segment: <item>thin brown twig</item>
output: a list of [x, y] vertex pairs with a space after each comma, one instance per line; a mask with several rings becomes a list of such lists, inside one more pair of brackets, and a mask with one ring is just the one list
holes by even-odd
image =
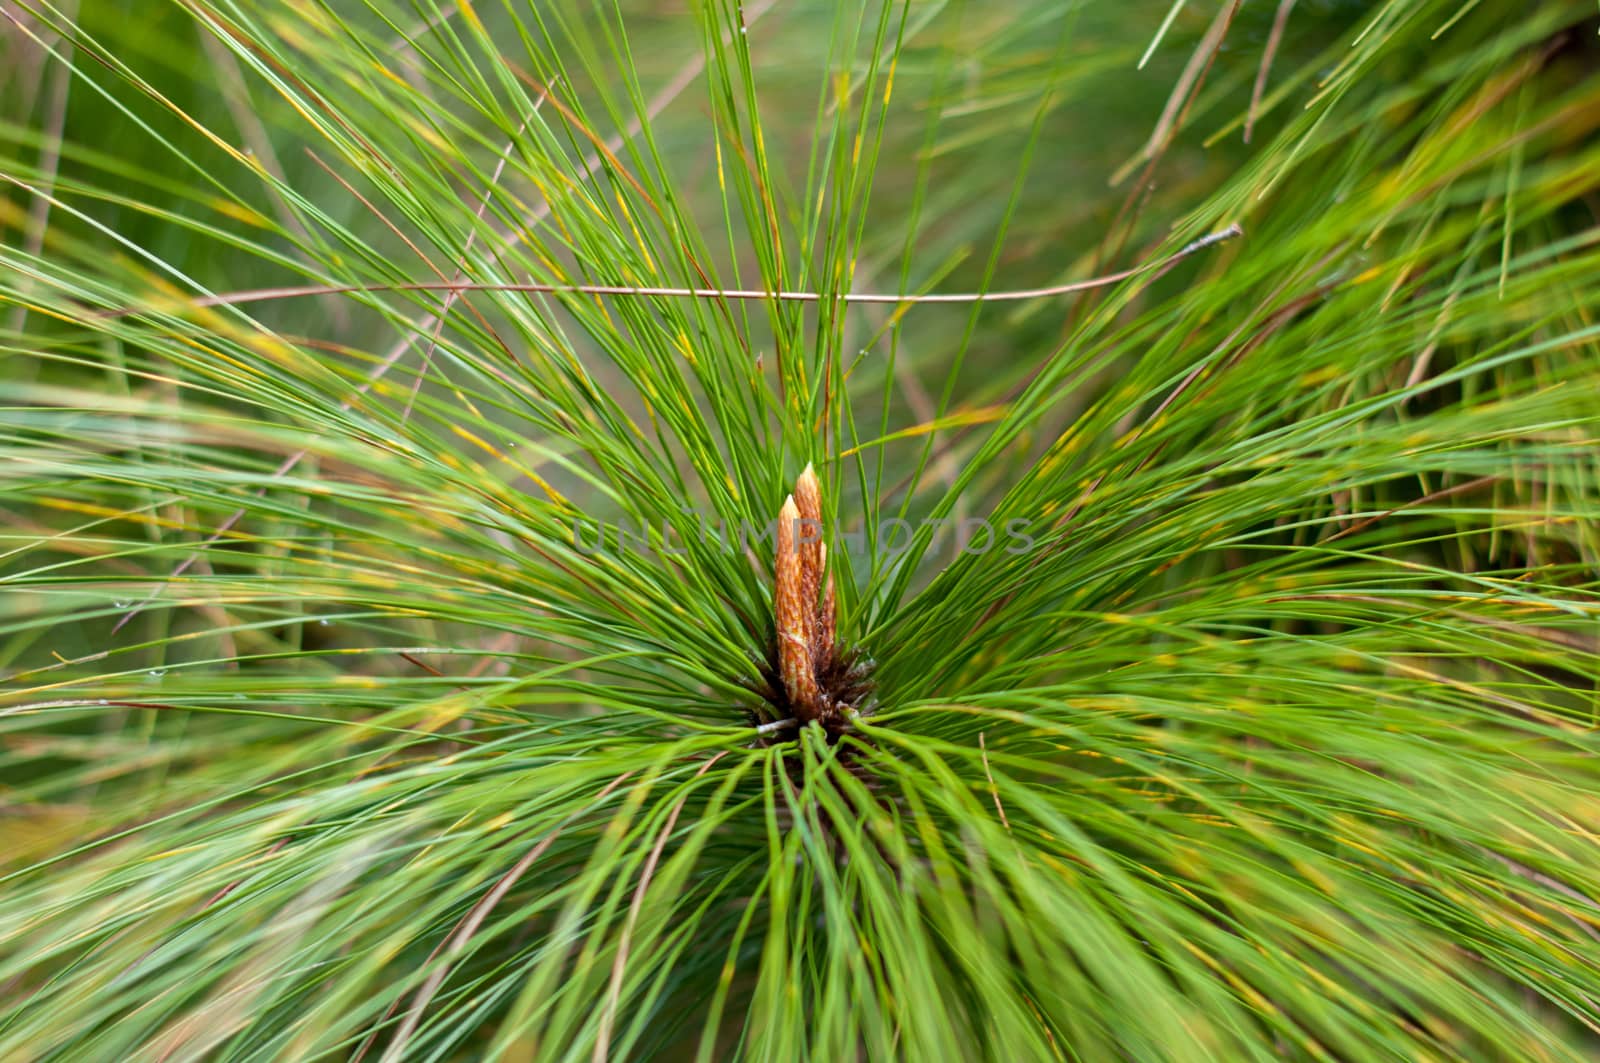
[[[389, 350], [351, 397], [341, 404], [341, 411], [350, 409], [357, 398], [365, 394], [398, 363], [425, 330], [431, 330], [461, 296], [461, 291], [450, 291], [438, 313], [425, 315], [413, 323], [413, 329]], [[607, 145], [613, 152], [641, 131], [645, 120], [656, 116], [684, 91], [705, 68], [706, 60], [703, 53], [693, 57], [684, 64], [677, 75], [651, 100], [644, 116], [636, 115], [623, 132], [607, 141]], [[112, 635], [118, 631], [157, 596], [165, 585], [183, 574], [198, 556], [198, 552], [183, 562], [141, 602], [135, 606], [114, 625]], [[247, 508], [241, 507], [232, 513], [197, 550], [204, 550], [228, 533], [245, 514]], [[288, 475], [309, 452], [309, 448], [303, 448], [285, 460], [268, 479], [276, 480]], [[773, 6], [777, 0], [763, 0], [746, 11], [746, 26], [752, 25]], [[552, 208], [547, 199], [534, 209], [526, 219], [527, 224], [534, 224], [548, 216]], [[592, 173], [600, 164], [600, 154], [596, 153], [585, 158], [581, 167], [585, 173]], [[509, 231], [497, 228], [497, 235], [504, 239]], [[264, 487], [255, 492], [258, 497], [266, 492]]]
[[[1031, 370], [1019, 381], [1010, 387], [999, 401], [1002, 405], [1010, 403], [1027, 390], [1049, 362], [1048, 361]], [[955, 452], [956, 448], [981, 426], [973, 424], [955, 431], [945, 446], [934, 454], [934, 460], [938, 461]], [[1152, 274], [1151, 279], [1156, 280], [1180, 262], [1179, 254], [1157, 263], [1157, 271]], [[1242, 228], [1236, 222], [1221, 233], [1211, 235], [1202, 239], [1214, 243], [1220, 238], [1229, 238], [1242, 235]], [[897, 495], [906, 490], [914, 481], [920, 484], [922, 480], [913, 473], [905, 476], [889, 493]], [[1180, 255], [1193, 249], [1201, 240], [1182, 248]]]
[[398, 656], [420, 669], [425, 671], [438, 678], [448, 678], [445, 674], [436, 668], [422, 661], [408, 652], [400, 651]]
[[1253, 87], [1243, 132], [1243, 139], [1246, 144], [1250, 143], [1254, 126], [1258, 116], [1260, 104], [1276, 52], [1279, 48], [1289, 15], [1296, 0], [1280, 0]]
[[[1179, 127], [1192, 99], [1191, 93], [1202, 84], [1242, 0], [1233, 0], [1220, 9], [1197, 45], [1174, 87], [1151, 135], [1138, 157], [1148, 161], [1164, 150]], [[1112, 178], [1112, 184], [1119, 183], [1131, 166]]]
[[[60, 54], [29, 31], [7, 6], [1, 13], [41, 48], [47, 64], [52, 57], [57, 61], [51, 76], [47, 115], [42, 128], [43, 137], [36, 168], [44, 180], [44, 190], [35, 192], [28, 212], [23, 240], [23, 252], [30, 257], [37, 257], [43, 248], [53, 201], [52, 194], [59, 173], [65, 121], [74, 69], [71, 60], [74, 42], [63, 34], [57, 34], [62, 50]], [[18, 298], [13, 307], [8, 324], [9, 331], [20, 333], [30, 307], [24, 298]], [[62, 14], [68, 25], [76, 19], [77, 5], [75, 0], [64, 8]], [[25, 277], [19, 287], [26, 294], [32, 283]]]
[[[436, 316], [433, 328], [416, 378], [400, 419], [403, 425], [408, 421], [423, 383], [432, 370], [433, 358], [452, 304], [460, 297], [452, 293]], [[474, 219], [481, 221], [516, 143], [516, 138], [525, 131], [527, 124], [525, 119], [503, 149], [487, 186], [480, 197]], [[469, 254], [478, 234], [476, 227], [468, 235], [463, 248], [463, 259], [458, 264], [451, 279], [458, 282], [465, 276], [465, 256]], [[542, 97], [533, 105], [536, 113], [544, 101]]]
[[[199, 34], [200, 41], [210, 63], [210, 69], [216, 78], [221, 97], [250, 153], [270, 178], [267, 189], [273, 200], [275, 212], [285, 228], [301, 240], [310, 243], [312, 236], [280, 188], [287, 185], [287, 178], [273, 145], [270, 134], [252, 105], [248, 87], [240, 70], [237, 58], [215, 34]], [[335, 324], [342, 330], [348, 323], [346, 307], [337, 300], [330, 300], [328, 310]]]
[[[413, 999], [411, 1006], [382, 1058], [382, 1063], [393, 1063], [404, 1056], [406, 1047], [420, 1020], [422, 1014], [450, 971], [451, 961], [464, 950], [468, 941], [505, 895], [531, 866], [560, 836], [562, 828], [557, 828], [518, 861], [473, 908], [458, 924], [454, 933], [429, 956], [430, 961], [442, 950], [446, 951], [445, 962], [435, 969]], [[633, 773], [626, 772], [616, 778], [597, 795], [593, 804], [598, 804], [605, 799]], [[358, 1062], [370, 1044], [370, 1037], [354, 1058]]]
[[[1173, 90], [1153, 132], [1142, 151], [1111, 176], [1110, 185], [1118, 185], [1144, 160], [1143, 170], [1108, 230], [1102, 249], [1113, 233], [1120, 232], [1121, 236], [1112, 258], [1120, 257], [1155, 189], [1154, 177], [1157, 169], [1186, 121], [1242, 0], [1234, 0], [1220, 10], [1197, 46]], [[1074, 326], [1094, 301], [1085, 300], [1076, 306], [1069, 320]]]
[[979, 735], [980, 753], [986, 777], [988, 781], [994, 803], [1003, 826], [1007, 833], [1011, 833], [1011, 829], [1007, 815], [1002, 805], [996, 784], [990, 767], [986, 749], [985, 733], [980, 730]]
[[[1230, 356], [1218, 362], [1214, 360], [1240, 337], [1249, 325], [1248, 321], [1236, 328], [1188, 373], [1143, 421], [1146, 426], [1152, 423], [1195, 383], [1204, 373], [1221, 365], [1223, 371], [1230, 369], [1314, 300], [1322, 297], [1339, 282], [1334, 281], [1315, 288], [1268, 315], [1263, 325]], [[1051, 524], [1053, 532], [1070, 524], [1093, 497], [1110, 473], [1102, 472], [1078, 494], [1067, 510]], [[968, 632], [969, 639], [989, 622], [1016, 594], [1012, 591], [996, 599]], [[1163, 442], [1148, 453], [1133, 471], [1138, 472], [1149, 466], [1166, 448]], [[1136, 410], [1130, 410], [1114, 429], [1120, 434], [1131, 429]], [[1265, 301], [1271, 304], [1292, 282], [1293, 278], [1283, 282]], [[1318, 271], [1337, 254], [1337, 249], [1317, 264]], [[1051, 552], [1061, 548], [1065, 541], [1058, 541]]]
[[[1108, 257], [1113, 259], [1121, 256], [1146, 205], [1153, 196], [1155, 172], [1186, 120], [1242, 0], [1234, 0], [1220, 10], [1197, 46], [1174, 88], [1159, 120], [1144, 148], [1111, 176], [1110, 186], [1119, 185], [1144, 160], [1142, 173], [1122, 204], [1101, 245], [1102, 252], [1115, 232], [1121, 234], [1115, 251]], [[1069, 318], [1069, 329], [1075, 325], [1093, 304], [1093, 300], [1084, 300], [1075, 307]]]
[[308, 146], [304, 150], [307, 157], [359, 203], [428, 267], [429, 271], [442, 280], [446, 275], [409, 236], [353, 185]]
[[[603, 156], [610, 167], [610, 171], [628, 184], [658, 218], [667, 221], [666, 216], [659, 205], [640, 181], [626, 168], [609, 143], [585, 123], [574, 109], [565, 104], [551, 88], [532, 75], [508, 63], [508, 68], [518, 79], [537, 89], [566, 122], [570, 128], [589, 140], [596, 152]], [[680, 236], [676, 241], [685, 261], [697, 274], [708, 295], [715, 296], [710, 275], [697, 259], [695, 250]], [[731, 309], [719, 301], [718, 305], [731, 329], [734, 325]]]
[[[521, 858], [474, 907], [462, 921], [446, 945], [437, 946], [430, 956], [430, 961], [443, 949], [447, 948], [447, 960], [453, 958], [465, 948], [467, 942], [504, 896], [558, 837], [560, 831], [552, 833]], [[435, 969], [413, 999], [413, 1003], [382, 1060], [386, 1063], [400, 1058], [426, 1007], [451, 969], [448, 961]]]
[[[1495, 860], [1520, 877], [1537, 883], [1570, 899], [1580, 901], [1591, 909], [1600, 911], [1600, 902], [1561, 881], [1484, 847], [1474, 845], [1475, 849]], [[1594, 929], [1581, 919], [1569, 912], [1562, 913], [1592, 939], [1600, 942], [1600, 936]]]
[[[619, 940], [601, 1020], [592, 1056], [595, 1063], [603, 1063], [608, 1057], [611, 1029], [614, 1024], [631, 945], [631, 939], [642, 910], [645, 894], [657, 868], [662, 853], [688, 798], [687, 792], [673, 806], [644, 865], [639, 883], [635, 890]], [[708, 759], [696, 773], [694, 779], [702, 778], [710, 768], [728, 754], [726, 750]]]
[[1429, 504], [1457, 494], [1465, 493], [1491, 484], [1497, 481], [1500, 477], [1489, 475], [1437, 490], [1365, 519], [1346, 528], [1325, 539], [1318, 545], [1325, 545], [1357, 533], [1394, 514], [1416, 506]]
[[[308, 147], [305, 152], [317, 165], [359, 202], [414, 253], [440, 281], [446, 280], [446, 273], [432, 262], [424, 251], [375, 205]], [[431, 358], [434, 347], [430, 345], [410, 397], [402, 414], [402, 423], [409, 418], [413, 401], [431, 364]], [[504, 352], [510, 355], [510, 349], [486, 317], [469, 303], [468, 308], [487, 334], [491, 335]], [[436, 341], [445, 319], [442, 313], [436, 325], [433, 339]], [[479, 210], [479, 217], [492, 189], [485, 191]], [[453, 279], [458, 280], [464, 275], [458, 266]], [[500, 168], [496, 168], [494, 180], [498, 179]], [[514, 142], [507, 145], [506, 152], [513, 146]]]
[[[414, 282], [368, 285], [313, 285], [244, 290], [198, 297], [187, 304], [194, 308], [238, 305], [315, 295], [393, 292], [452, 292], [485, 291], [555, 294], [736, 299], [810, 303], [822, 302], [900, 304], [1015, 302], [1049, 298], [1109, 286], [1171, 265], [1199, 251], [1243, 235], [1243, 230], [1236, 222], [1225, 229], [1200, 238], [1168, 256], [1103, 276], [1042, 288], [952, 293], [824, 293], [804, 291], [539, 283]], [[139, 313], [139, 307], [103, 311], [101, 316], [118, 317]]]
[[402, 31], [388, 42], [387, 53], [407, 53], [405, 61], [395, 64], [406, 81], [419, 95], [426, 92], [426, 78], [420, 71], [419, 56], [415, 41], [425, 33], [430, 33], [446, 23], [458, 13], [458, 4], [452, 3], [443, 6], [432, 14]]

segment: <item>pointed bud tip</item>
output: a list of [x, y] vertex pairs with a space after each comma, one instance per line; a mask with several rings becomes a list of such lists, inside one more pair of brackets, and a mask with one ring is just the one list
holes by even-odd
[[818, 521], [822, 519], [820, 487], [812, 466], [808, 464], [797, 480], [792, 497], [796, 500], [800, 516], [808, 520]]

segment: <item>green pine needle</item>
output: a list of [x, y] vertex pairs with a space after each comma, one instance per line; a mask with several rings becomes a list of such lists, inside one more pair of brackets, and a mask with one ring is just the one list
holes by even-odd
[[[861, 4], [190, 0], [19, 0], [0, 31], [0, 1058], [21, 1060], [1576, 1059], [1600, 1050], [1600, 234], [1600, 94], [1594, 21], [1573, 5], [1411, 0], [1361, 4]], [[843, 640], [872, 671], [845, 737], [786, 725], [773, 670], [772, 519], [808, 461], [821, 475]], [[1119, 282], [1051, 299], [938, 304], [916, 296], [1068, 285], [1145, 264]], [[572, 291], [593, 287], [816, 292], [817, 302]], [[1162, 261], [1234, 223], [1246, 237]]]

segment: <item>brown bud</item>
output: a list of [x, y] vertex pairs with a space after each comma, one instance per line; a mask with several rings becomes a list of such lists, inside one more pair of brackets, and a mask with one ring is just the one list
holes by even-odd
[[812, 466], [808, 464], [798, 478], [793, 496], [799, 513], [801, 532], [799, 546], [802, 563], [804, 600], [809, 611], [817, 608], [819, 587], [824, 564], [824, 552], [820, 487]]
[[811, 622], [815, 606], [805, 598], [805, 566], [798, 541], [801, 516], [793, 495], [785, 500], [778, 519], [774, 605], [780, 671], [786, 692], [798, 719], [805, 722], [815, 718], [819, 710], [819, 698], [810, 639]]

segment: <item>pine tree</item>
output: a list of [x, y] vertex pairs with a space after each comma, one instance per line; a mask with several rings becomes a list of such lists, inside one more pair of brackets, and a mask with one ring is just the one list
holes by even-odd
[[0, 519], [0, 1059], [1585, 1060], [1600, 1046], [1600, 739], [1600, 327], [1600, 54], [1592, 6], [1433, 0], [1088, 4], [207, 0], [20, 0], [0, 6]]

